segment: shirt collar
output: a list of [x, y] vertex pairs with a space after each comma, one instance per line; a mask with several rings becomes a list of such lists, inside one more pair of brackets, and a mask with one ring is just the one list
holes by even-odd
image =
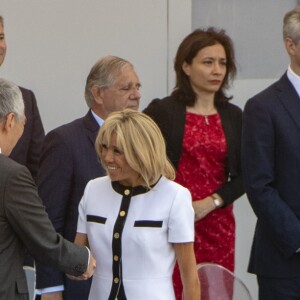
[[[116, 181], [112, 181], [111, 183], [113, 188], [115, 191], [116, 192], [123, 195], [127, 195], [131, 194], [133, 196], [146, 193], [150, 191], [151, 190], [147, 187], [141, 185], [133, 187], [127, 186], [122, 185], [120, 182]], [[162, 176], [160, 176], [160, 177], [152, 186], [151, 184], [151, 189], [158, 183]]]
[[99, 126], [100, 127], [103, 125], [104, 121], [103, 119], [99, 117], [96, 113], [92, 112], [94, 111], [92, 109], [91, 112], [92, 114]]
[[300, 76], [299, 76], [291, 69], [290, 64], [287, 71], [287, 76], [290, 81], [294, 87], [299, 97], [300, 97]]

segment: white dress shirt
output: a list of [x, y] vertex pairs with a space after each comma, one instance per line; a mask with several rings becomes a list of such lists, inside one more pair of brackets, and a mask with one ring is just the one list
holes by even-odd
[[300, 76], [299, 76], [292, 70], [290, 66], [289, 65], [287, 72], [287, 76], [290, 81], [294, 87], [300, 99]]

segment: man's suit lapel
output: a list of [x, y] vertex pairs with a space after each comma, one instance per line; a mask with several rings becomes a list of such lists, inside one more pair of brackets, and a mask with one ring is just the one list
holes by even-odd
[[277, 87], [278, 91], [279, 98], [282, 104], [285, 108], [290, 116], [293, 120], [300, 131], [300, 99], [295, 89], [289, 80], [286, 74], [284, 74], [278, 83]]
[[89, 110], [87, 114], [85, 115], [84, 120], [84, 125], [87, 130], [87, 134], [89, 139], [94, 146], [95, 142], [99, 130], [99, 126], [97, 122], [93, 116], [90, 110]]

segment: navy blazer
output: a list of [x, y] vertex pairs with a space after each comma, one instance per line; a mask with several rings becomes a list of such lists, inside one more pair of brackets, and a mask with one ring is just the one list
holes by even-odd
[[[94, 146], [95, 141], [99, 128], [98, 124], [90, 111], [85, 116], [70, 123], [59, 127], [53, 130], [46, 135], [42, 150], [38, 180], [39, 193], [48, 213], [49, 217], [57, 231], [70, 241], [74, 241], [77, 229], [78, 207], [86, 185], [88, 181], [105, 174], [103, 169], [100, 164]], [[45, 269], [38, 266], [37, 271], [37, 288], [44, 288], [64, 284], [65, 288], [64, 299], [87, 299], [91, 282], [82, 282], [69, 280], [62, 274], [49, 269]]]
[[[220, 115], [223, 128], [226, 139], [228, 150], [228, 182], [215, 192], [219, 194], [224, 201], [225, 205], [231, 204], [235, 200], [239, 198], [244, 192], [240, 157], [241, 153], [241, 140], [242, 118], [242, 112], [240, 108], [230, 103], [224, 103], [217, 108]], [[161, 130], [166, 142], [167, 152], [169, 158], [176, 170], [181, 156], [186, 116], [186, 106], [178, 99], [172, 95], [163, 99], [154, 99], [143, 112], [150, 116], [157, 123]]]
[[300, 254], [295, 253], [300, 247], [300, 111], [300, 98], [285, 73], [281, 78], [281, 79], [251, 99], [247, 102], [244, 111], [242, 147], [242, 163], [244, 171], [245, 186], [249, 201], [257, 217], [257, 221], [249, 265], [249, 272], [271, 277], [300, 277]]
[[35, 96], [33, 92], [24, 88], [20, 87], [22, 94], [24, 102], [25, 108], [25, 115], [27, 120], [24, 128], [24, 132], [9, 157], [21, 164], [26, 166], [29, 170], [33, 178], [36, 180], [37, 175], [38, 171], [39, 159], [42, 147], [42, 143], [45, 136], [45, 134], [38, 108]]

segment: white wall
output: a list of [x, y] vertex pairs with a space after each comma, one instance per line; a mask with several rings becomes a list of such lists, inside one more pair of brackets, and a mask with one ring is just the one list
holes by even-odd
[[238, 78], [242, 79], [259, 78], [278, 78], [286, 67], [287, 56], [283, 55], [284, 51], [284, 46], [282, 40], [282, 20], [285, 13], [295, 7], [299, 1], [295, 0], [251, 0], [192, 0], [192, 28], [205, 27], [212, 26], [225, 29], [229, 36], [233, 39], [238, 67]]
[[20, 85], [33, 89], [36, 95], [41, 115], [46, 131], [72, 120], [85, 114], [87, 110], [83, 95], [86, 78], [92, 66], [99, 58], [109, 54], [120, 56], [132, 62], [135, 66], [142, 83], [142, 95], [141, 108], [145, 107], [153, 98], [167, 96], [169, 89], [169, 81], [173, 85], [173, 79], [172, 65], [168, 58], [173, 56], [175, 46], [191, 29], [191, 1], [169, 0], [91, 0], [87, 1], [79, 0], [1, 0], [0, 13], [5, 19], [5, 29], [8, 48], [6, 60], [0, 70], [0, 76], [10, 79]]

